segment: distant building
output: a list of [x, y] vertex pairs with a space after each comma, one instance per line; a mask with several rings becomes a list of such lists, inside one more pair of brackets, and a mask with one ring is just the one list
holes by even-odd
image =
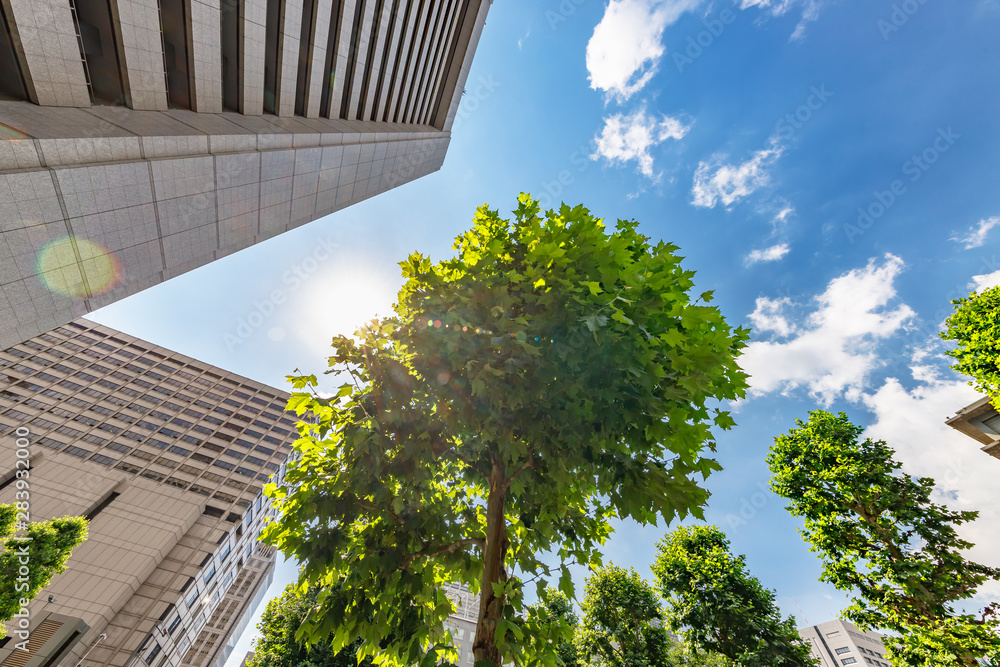
[[882, 635], [874, 632], [863, 632], [851, 623], [838, 619], [814, 626], [798, 629], [799, 634], [810, 647], [812, 656], [820, 661], [820, 667], [841, 667], [849, 665], [869, 665], [875, 667], [891, 667], [891, 663], [885, 658], [886, 650], [882, 641]]
[[457, 609], [445, 623], [445, 628], [451, 630], [454, 641], [454, 645], [459, 655], [458, 663], [459, 667], [466, 665], [474, 665], [473, 647], [480, 608], [479, 599], [465, 586], [450, 584], [446, 589], [446, 593]]
[[994, 457], [1000, 459], [1000, 416], [991, 403], [989, 397], [984, 397], [970, 405], [960, 409], [956, 415], [946, 421], [948, 425], [976, 440], [983, 445], [982, 450]]
[[262, 496], [262, 484], [280, 479], [296, 433], [293, 416], [285, 413], [287, 393], [81, 318], [0, 352], [0, 504], [26, 499], [16, 483], [17, 461], [30, 460], [30, 520], [39, 521], [62, 516], [88, 516], [90, 537], [74, 551], [65, 573], [56, 576], [29, 605], [29, 651], [15, 649], [15, 620], [7, 623], [8, 640], [0, 645], [0, 667], [75, 667], [82, 658], [84, 667], [222, 667], [274, 577], [275, 549], [256, 540], [266, 516], [272, 511]]

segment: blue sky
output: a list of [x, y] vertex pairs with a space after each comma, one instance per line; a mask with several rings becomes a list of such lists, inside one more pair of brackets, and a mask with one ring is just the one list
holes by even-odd
[[[442, 171], [206, 266], [95, 313], [95, 320], [277, 387], [293, 369], [322, 370], [330, 337], [388, 310], [399, 282], [397, 263], [414, 249], [441, 259], [482, 202], [509, 212], [521, 190], [543, 197], [543, 203], [582, 203], [609, 221], [634, 217], [645, 234], [678, 244], [700, 292], [711, 288], [729, 321], [754, 327], [753, 341], [744, 358], [754, 391], [736, 409], [737, 429], [720, 435], [718, 458], [726, 470], [712, 477], [708, 518], [728, 531], [734, 548], [800, 625], [830, 620], [846, 605], [844, 596], [817, 580], [820, 569], [779, 499], [767, 492], [764, 458], [771, 440], [816, 406], [842, 409], [895, 447], [909, 472], [937, 478], [941, 497], [957, 508], [984, 510], [981, 519], [964, 532], [977, 544], [973, 557], [1000, 566], [995, 484], [1000, 465], [942, 422], [977, 395], [947, 368], [936, 334], [955, 297], [1000, 281], [1000, 85], [1000, 4], [996, 0], [875, 2], [856, 0], [586, 0], [540, 1], [500, 0], [490, 11]], [[608, 559], [648, 576], [655, 543], [668, 528], [621, 525], [607, 546]], [[294, 568], [280, 567], [273, 593], [290, 580]], [[238, 665], [246, 640], [231, 661]]]

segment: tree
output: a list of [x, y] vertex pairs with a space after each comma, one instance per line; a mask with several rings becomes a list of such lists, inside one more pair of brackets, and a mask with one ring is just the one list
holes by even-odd
[[589, 667], [669, 667], [668, 655], [673, 642], [663, 623], [663, 616], [657, 593], [633, 570], [610, 565], [596, 570], [586, 581], [584, 600], [582, 604], [583, 618], [577, 634], [576, 642], [581, 661]]
[[[87, 538], [87, 519], [80, 517], [61, 517], [42, 522], [23, 523], [16, 505], [0, 505], [0, 536], [3, 546], [0, 560], [0, 621], [10, 620], [23, 609], [50, 581], [52, 577], [65, 571], [67, 562], [74, 548]], [[5, 629], [0, 625], [0, 638], [7, 636]], [[17, 538], [14, 533], [23, 528], [25, 534]]]
[[667, 663], [672, 667], [733, 667], [734, 663], [724, 656], [718, 653], [698, 649], [692, 646], [690, 642], [680, 639], [672, 642], [667, 653]]
[[942, 338], [956, 342], [957, 346], [946, 353], [956, 360], [953, 369], [974, 379], [973, 385], [980, 391], [990, 396], [994, 406], [1000, 411], [1000, 286], [984, 290], [980, 293], [973, 292], [969, 297], [953, 300], [956, 310], [946, 321], [946, 330], [941, 333]]
[[803, 536], [823, 560], [823, 578], [839, 589], [855, 592], [853, 603], [844, 616], [864, 629], [889, 629], [901, 636], [884, 638], [895, 663], [912, 666], [975, 665], [977, 658], [995, 656], [1000, 648], [994, 604], [986, 608], [980, 617], [956, 611], [954, 604], [972, 597], [980, 585], [1000, 575], [1000, 570], [965, 560], [961, 552], [974, 545], [958, 536], [955, 528], [978, 517], [975, 511], [956, 512], [930, 501], [935, 480], [901, 473], [893, 451], [883, 440], [859, 439], [863, 429], [851, 423], [845, 414], [813, 411], [807, 423], [797, 419], [797, 427], [776, 439], [768, 457], [774, 492], [788, 500], [791, 514], [804, 520]]
[[[304, 564], [303, 581], [323, 587], [300, 631], [308, 641], [330, 640], [337, 651], [355, 637], [363, 638], [362, 655], [380, 653], [395, 664], [432, 665], [438, 652], [449, 650], [440, 625], [453, 608], [441, 589], [444, 582], [461, 582], [480, 595], [480, 613], [473, 649], [478, 662], [554, 663], [554, 649], [527, 630], [520, 576], [537, 577], [540, 591], [552, 570], [540, 557], [549, 553], [561, 559], [559, 588], [573, 597], [567, 561], [597, 565], [612, 515], [644, 523], [700, 514], [708, 495], [698, 482], [720, 466], [708, 455], [715, 449], [710, 427], [731, 428], [731, 415], [708, 404], [743, 397], [747, 382], [735, 359], [748, 340], [745, 329], [730, 329], [707, 292], [692, 300], [693, 272], [682, 270], [675, 245], [649, 243], [632, 222], [620, 221], [612, 234], [582, 206], [540, 214], [537, 202], [522, 194], [512, 222], [484, 206], [477, 211], [472, 229], [455, 240], [456, 257], [436, 263], [416, 253], [400, 264], [405, 278], [393, 316], [373, 323], [355, 338], [335, 337], [329, 371], [350, 379], [331, 398], [318, 395], [316, 375], [295, 376], [290, 408], [316, 419], [299, 425], [298, 458], [289, 465], [286, 488], [267, 487], [279, 504], [281, 516], [265, 530], [263, 539]], [[343, 578], [344, 593], [332, 597], [325, 587]]]
[[574, 642], [574, 638], [578, 625], [578, 618], [573, 608], [573, 604], [562, 591], [547, 586], [542, 592], [540, 601], [528, 608], [528, 618], [534, 622], [537, 627], [547, 627], [551, 631], [556, 654], [563, 667], [578, 667], [579, 663], [578, 651]]
[[[316, 600], [318, 589], [313, 588], [304, 593], [296, 583], [287, 586], [279, 597], [272, 599], [267, 605], [257, 626], [262, 633], [253, 643], [253, 659], [248, 663], [248, 667], [359, 667], [355, 655], [359, 644], [357, 640], [340, 651], [333, 651], [328, 643], [320, 642], [308, 647], [296, 640], [295, 635], [303, 620]], [[362, 667], [371, 667], [371, 660], [366, 660]]]
[[686, 637], [700, 649], [721, 654], [740, 667], [810, 667], [815, 664], [797, 632], [794, 617], [783, 619], [775, 603], [775, 596], [745, 569], [745, 556], [732, 556], [726, 535], [715, 526], [692, 526], [677, 528], [658, 543], [658, 553], [653, 569], [661, 593], [668, 602], [668, 617], [674, 631], [685, 631]]

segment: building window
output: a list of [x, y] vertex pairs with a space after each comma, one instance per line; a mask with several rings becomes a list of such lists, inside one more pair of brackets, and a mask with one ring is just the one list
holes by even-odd
[[145, 659], [146, 664], [151, 665], [156, 657], [159, 655], [161, 649], [160, 645], [156, 642], [154, 642], [153, 645]]
[[168, 629], [168, 635], [172, 635], [181, 622], [181, 618], [178, 614], [171, 623]]
[[216, 566], [214, 562], [209, 564], [209, 565], [203, 577], [204, 583], [207, 584], [214, 578], [216, 571]]
[[835, 649], [835, 654], [839, 655], [850, 652], [850, 648], [848, 647], [843, 647]]
[[855, 658], [851, 657], [849, 657], [841, 660], [842, 664], [845, 665], [853, 664], [857, 662]]

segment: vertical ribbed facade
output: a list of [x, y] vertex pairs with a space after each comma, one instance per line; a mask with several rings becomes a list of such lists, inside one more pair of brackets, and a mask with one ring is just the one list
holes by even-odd
[[13, 345], [121, 298], [439, 169], [449, 146], [451, 127], [490, 3], [483, 0], [0, 0], [0, 159], [0, 348]]

